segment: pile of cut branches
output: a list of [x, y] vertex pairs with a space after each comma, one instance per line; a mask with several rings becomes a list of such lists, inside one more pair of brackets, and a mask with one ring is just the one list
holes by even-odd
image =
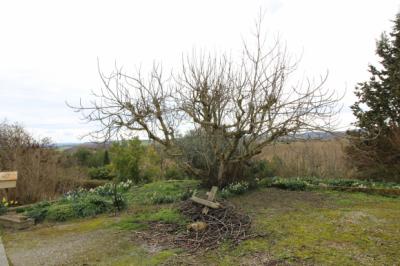
[[179, 205], [179, 209], [190, 221], [197, 222], [203, 222], [207, 224], [207, 227], [203, 230], [188, 230], [183, 232], [179, 232], [175, 239], [175, 244], [188, 249], [194, 251], [200, 248], [207, 250], [216, 246], [225, 240], [229, 240], [232, 244], [236, 245], [241, 241], [250, 237], [249, 232], [251, 221], [249, 216], [237, 212], [234, 206], [227, 201], [223, 202], [221, 207], [216, 209], [210, 209], [207, 214], [202, 214], [203, 205], [202, 205], [189, 200], [183, 202]]

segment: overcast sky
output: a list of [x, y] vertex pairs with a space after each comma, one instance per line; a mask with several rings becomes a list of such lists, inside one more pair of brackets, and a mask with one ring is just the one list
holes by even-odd
[[240, 51], [242, 38], [248, 37], [260, 8], [265, 11], [264, 28], [269, 37], [278, 36], [286, 42], [291, 53], [302, 57], [299, 71], [310, 77], [314, 77], [329, 71], [329, 78], [326, 86], [341, 92], [346, 91], [341, 125], [345, 128], [354, 120], [348, 107], [354, 102], [353, 92], [355, 84], [368, 78], [367, 65], [376, 62], [375, 41], [383, 31], [390, 31], [395, 14], [399, 11], [400, 4], [398, 0], [245, 0], [195, 0], [125, 1], [70, 1], [39, 1], [12, 1], [0, 0], [0, 120], [16, 121], [21, 123], [36, 136], [50, 137], [56, 142], [78, 142], [80, 137], [92, 127], [79, 121], [79, 116], [66, 106], [65, 102], [76, 103], [80, 98], [87, 99], [90, 92], [101, 86], [97, 71], [97, 57], [104, 72], [111, 70], [115, 61], [128, 72], [136, 66], [150, 64], [155, 60], [169, 66], [178, 66], [182, 53], [190, 52], [194, 48], [235, 53]]

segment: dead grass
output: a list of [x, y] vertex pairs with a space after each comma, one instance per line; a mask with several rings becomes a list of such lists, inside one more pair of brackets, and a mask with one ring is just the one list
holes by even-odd
[[351, 178], [354, 174], [354, 170], [350, 167], [345, 158], [344, 149], [347, 144], [346, 139], [335, 139], [331, 140], [319, 140], [299, 141], [288, 143], [278, 143], [265, 148], [259, 158], [270, 161], [275, 169], [276, 175], [284, 177], [307, 176], [314, 176], [324, 178]]

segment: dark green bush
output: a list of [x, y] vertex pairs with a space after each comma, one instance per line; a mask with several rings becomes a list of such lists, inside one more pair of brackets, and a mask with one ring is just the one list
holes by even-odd
[[105, 180], [98, 180], [92, 179], [94, 180], [82, 179], [84, 180], [80, 180], [78, 184], [80, 188], [87, 189], [97, 188], [97, 187], [105, 185], [108, 182]]
[[167, 168], [164, 175], [164, 179], [169, 180], [182, 180], [187, 178], [187, 176], [185, 172], [177, 166], [173, 165]]
[[76, 217], [83, 217], [94, 216], [108, 211], [112, 209], [113, 205], [111, 200], [110, 199], [108, 200], [104, 197], [97, 195], [88, 194], [87, 196], [81, 198], [76, 201], [72, 202], [71, 206], [73, 207], [74, 215]]
[[261, 179], [267, 177], [271, 177], [275, 176], [275, 170], [271, 165], [271, 163], [265, 160], [255, 160], [249, 163], [251, 164], [246, 168], [245, 175], [247, 177], [252, 180], [257, 179]]
[[73, 209], [72, 205], [68, 204], [64, 203], [66, 204], [54, 204], [49, 206], [48, 209], [46, 218], [51, 221], [65, 221], [71, 218], [75, 217], [74, 209]]
[[[104, 149], [96, 149], [84, 147], [80, 147], [72, 154], [72, 158], [76, 158], [75, 159], [80, 166], [91, 167], [102, 167], [107, 159], [105, 159], [105, 156], [108, 156], [108, 152], [103, 150]], [[108, 157], [108, 161], [109, 163], [109, 159]]]
[[303, 180], [297, 179], [299, 178], [293, 179], [287, 179], [277, 178], [272, 182], [271, 186], [283, 189], [292, 190], [306, 190], [309, 183]]
[[21, 209], [24, 210], [27, 216], [33, 219], [34, 219], [35, 223], [37, 223], [42, 222], [46, 217], [48, 212], [49, 206], [50, 208], [50, 203], [46, 201], [45, 201], [38, 203], [26, 208], [27, 209]]
[[88, 174], [91, 179], [104, 180], [112, 180], [114, 176], [113, 176], [111, 171], [109, 167], [103, 166], [105, 167], [101, 167], [91, 168], [88, 170]]

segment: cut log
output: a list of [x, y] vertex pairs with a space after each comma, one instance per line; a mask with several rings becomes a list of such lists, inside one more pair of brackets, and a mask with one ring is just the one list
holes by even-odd
[[216, 209], [221, 207], [220, 203], [216, 202], [209, 201], [204, 199], [199, 198], [195, 196], [193, 196], [192, 195], [191, 200], [195, 202], [211, 208]]

